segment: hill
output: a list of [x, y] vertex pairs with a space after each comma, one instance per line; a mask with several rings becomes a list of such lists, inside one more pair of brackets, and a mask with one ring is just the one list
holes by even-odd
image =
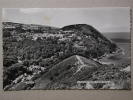
[[40, 78], [35, 81], [35, 86], [31, 89], [57, 89], [55, 88], [61, 89], [63, 84], [63, 87], [69, 87], [69, 89], [75, 85], [77, 85], [77, 81], [81, 81], [88, 78], [88, 79], [90, 78], [92, 73], [94, 73], [100, 66], [101, 68], [101, 64], [91, 59], [87, 59], [84, 57], [77, 55], [73, 55], [75, 56], [72, 56], [68, 58], [67, 58], [61, 62], [52, 67], [51, 69]]

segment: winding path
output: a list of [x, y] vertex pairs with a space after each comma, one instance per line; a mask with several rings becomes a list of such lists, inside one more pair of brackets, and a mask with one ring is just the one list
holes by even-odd
[[76, 57], [81, 65], [79, 65], [77, 70], [76, 73], [80, 71], [83, 67], [86, 67], [86, 64], [81, 60], [80, 56], [76, 55]]

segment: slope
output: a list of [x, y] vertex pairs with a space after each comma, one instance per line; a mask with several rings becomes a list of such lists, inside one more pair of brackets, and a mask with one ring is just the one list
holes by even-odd
[[73, 55], [75, 56], [72, 56], [64, 60], [56, 65], [52, 67], [50, 71], [43, 75], [42, 76], [42, 77], [37, 80], [36, 79], [35, 86], [31, 89], [53, 89], [57, 88], [61, 89], [61, 87], [59, 86], [63, 84], [66, 88], [68, 85], [68, 89], [71, 88], [71, 85], [76, 84], [78, 80], [83, 80], [88, 77], [89, 80], [89, 78], [94, 71], [96, 71], [97, 68], [101, 67], [101, 64], [97, 62], [92, 60], [93, 59], [87, 59], [83, 57], [78, 55]]

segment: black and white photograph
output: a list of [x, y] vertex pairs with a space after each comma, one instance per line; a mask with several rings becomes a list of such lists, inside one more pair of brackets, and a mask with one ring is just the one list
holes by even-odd
[[131, 31], [130, 16], [130, 8], [126, 7], [96, 7], [92, 8], [3, 8], [2, 11], [3, 52], [3, 90], [6, 91], [33, 90], [97, 90], [130, 90], [131, 88], [131, 36], [130, 29]]

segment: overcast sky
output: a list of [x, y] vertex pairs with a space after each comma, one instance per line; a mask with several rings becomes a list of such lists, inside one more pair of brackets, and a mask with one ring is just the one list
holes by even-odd
[[130, 9], [128, 8], [71, 8], [67, 9], [63, 8], [58, 9], [56, 8], [19, 8], [7, 8], [3, 9], [3, 16], [2, 20], [5, 21], [7, 21], [31, 24], [40, 24], [52, 26], [61, 27], [72, 24], [88, 24], [93, 26], [101, 32], [129, 32], [130, 30]]

